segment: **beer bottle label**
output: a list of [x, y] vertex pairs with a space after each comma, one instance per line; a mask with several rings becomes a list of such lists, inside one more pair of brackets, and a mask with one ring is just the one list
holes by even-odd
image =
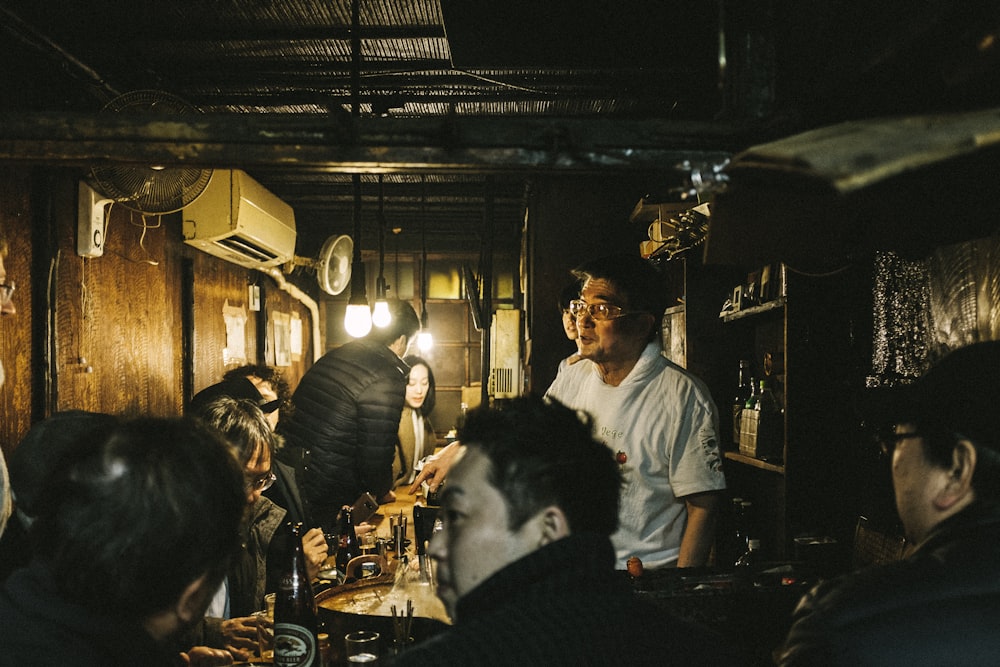
[[312, 632], [302, 626], [288, 623], [276, 623], [274, 629], [274, 667], [313, 667], [318, 653], [315, 637]]

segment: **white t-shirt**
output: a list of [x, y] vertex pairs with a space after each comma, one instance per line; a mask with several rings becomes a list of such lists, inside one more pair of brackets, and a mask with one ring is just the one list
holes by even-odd
[[624, 569], [629, 556], [638, 556], [648, 568], [674, 564], [678, 557], [687, 515], [682, 496], [726, 488], [718, 442], [718, 415], [709, 392], [701, 381], [663, 356], [656, 342], [647, 345], [635, 367], [618, 386], [607, 385], [601, 380], [595, 363], [585, 360], [570, 366], [562, 366], [546, 395], [574, 409], [588, 413], [593, 421], [595, 438], [604, 442], [613, 452], [624, 451], [628, 460], [623, 466], [624, 487], [622, 491], [618, 530], [612, 537], [619, 568]]

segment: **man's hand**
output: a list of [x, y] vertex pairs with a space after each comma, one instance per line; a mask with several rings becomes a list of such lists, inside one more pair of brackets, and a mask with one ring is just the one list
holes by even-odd
[[427, 458], [421, 470], [408, 490], [409, 494], [415, 494], [425, 480], [431, 492], [436, 491], [443, 482], [449, 470], [459, 458], [460, 453], [464, 450], [460, 442], [456, 441], [448, 445], [437, 454]]
[[191, 667], [216, 667], [232, 665], [234, 661], [233, 655], [225, 650], [212, 648], [205, 646], [195, 646], [187, 652], [182, 652], [181, 656], [185, 664]]
[[222, 635], [224, 648], [231, 653], [233, 657], [239, 660], [249, 660], [258, 649], [257, 623], [255, 618], [251, 616], [223, 620], [220, 629]]
[[328, 546], [321, 528], [312, 528], [303, 535], [302, 539], [303, 551], [308, 578], [311, 581], [316, 578], [321, 567], [328, 557]]

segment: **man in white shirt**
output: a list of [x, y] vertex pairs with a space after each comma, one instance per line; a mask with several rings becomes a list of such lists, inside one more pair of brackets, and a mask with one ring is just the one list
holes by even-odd
[[662, 355], [658, 333], [667, 297], [659, 270], [638, 256], [618, 255], [590, 261], [573, 272], [582, 282], [580, 298], [571, 304], [579, 333], [577, 343], [582, 362], [562, 368], [546, 394], [575, 409], [588, 413], [594, 421], [595, 435], [616, 453], [624, 475], [618, 531], [612, 536], [619, 568], [624, 569], [629, 556], [639, 557], [646, 567], [694, 567], [706, 565], [712, 547], [721, 492], [726, 487], [718, 441], [718, 414], [705, 384]]

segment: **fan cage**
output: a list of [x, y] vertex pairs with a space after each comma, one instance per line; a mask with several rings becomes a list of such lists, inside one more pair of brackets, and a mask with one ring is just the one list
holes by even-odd
[[[91, 168], [91, 173], [96, 189], [109, 198], [133, 210], [147, 214], [162, 214], [178, 211], [191, 203], [204, 192], [210, 181], [213, 171], [209, 169], [186, 167], [164, 167], [140, 165], [106, 165]], [[125, 93], [109, 101], [103, 108], [103, 112], [139, 114], [183, 114], [198, 113], [197, 109], [181, 98], [166, 92], [154, 90], [138, 90]]]

